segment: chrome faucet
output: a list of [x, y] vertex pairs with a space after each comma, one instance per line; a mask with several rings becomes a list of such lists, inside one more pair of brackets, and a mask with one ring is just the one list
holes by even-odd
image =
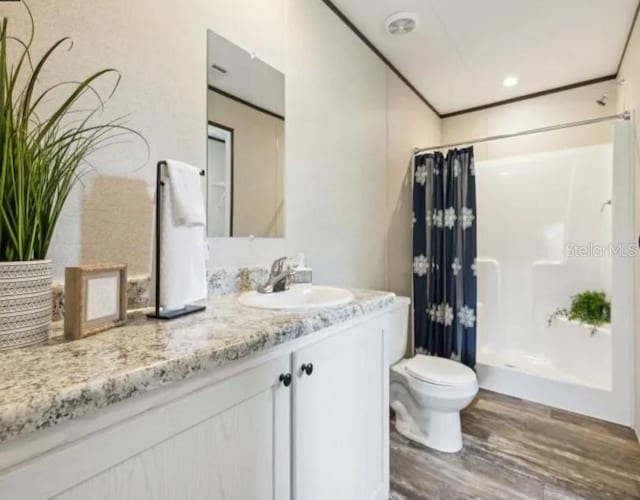
[[291, 282], [296, 270], [291, 264], [291, 260], [286, 257], [281, 257], [273, 262], [267, 282], [257, 287], [257, 291], [264, 294], [284, 291], [290, 289]]

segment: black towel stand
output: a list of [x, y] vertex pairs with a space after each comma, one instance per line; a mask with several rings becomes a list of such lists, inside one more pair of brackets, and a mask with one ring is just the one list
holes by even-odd
[[[147, 316], [154, 319], [169, 320], [174, 319], [205, 310], [207, 306], [195, 304], [190, 304], [180, 309], [172, 310], [160, 310], [160, 272], [161, 240], [160, 236], [161, 232], [161, 204], [162, 188], [164, 185], [162, 178], [162, 167], [167, 165], [166, 161], [161, 161], [157, 163], [156, 185], [155, 230], [155, 311]], [[204, 176], [206, 171], [201, 170], [199, 175]]]

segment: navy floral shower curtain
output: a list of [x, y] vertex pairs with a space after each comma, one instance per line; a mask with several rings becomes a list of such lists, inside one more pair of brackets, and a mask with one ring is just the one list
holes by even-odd
[[414, 165], [413, 212], [413, 246], [414, 322], [416, 351], [447, 358], [455, 358], [473, 368], [476, 361], [477, 286], [476, 267], [477, 246], [476, 239], [476, 194], [473, 147], [450, 150], [445, 157], [439, 152], [417, 155]]

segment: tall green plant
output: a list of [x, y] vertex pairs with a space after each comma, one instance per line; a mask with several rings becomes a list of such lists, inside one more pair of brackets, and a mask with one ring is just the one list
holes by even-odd
[[[93, 86], [98, 80], [115, 75], [116, 82], [107, 99], [111, 97], [117, 87], [120, 77], [116, 69], [103, 69], [78, 82], [61, 82], [39, 90], [38, 80], [51, 57], [70, 42], [69, 38], [62, 38], [52, 45], [38, 60], [34, 60], [31, 52], [35, 29], [33, 18], [27, 6], [32, 31], [26, 40], [9, 35], [8, 18], [2, 18], [0, 29], [0, 261], [23, 261], [45, 259], [63, 206], [73, 187], [90, 168], [87, 158], [91, 153], [108, 144], [117, 136], [130, 133], [138, 134], [123, 124], [121, 119], [96, 124], [105, 103]], [[88, 92], [97, 97], [97, 105], [91, 110], [81, 110], [79, 104]], [[10, 45], [15, 48], [13, 62], [9, 61]]]

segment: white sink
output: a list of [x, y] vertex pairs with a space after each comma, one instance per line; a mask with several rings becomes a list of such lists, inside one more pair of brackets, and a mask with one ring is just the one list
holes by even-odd
[[323, 286], [295, 285], [288, 290], [281, 292], [277, 292], [266, 294], [259, 293], [255, 291], [244, 293], [238, 299], [239, 303], [246, 306], [255, 308], [281, 310], [288, 309], [292, 310], [307, 309], [315, 309], [329, 307], [334, 307], [344, 305], [352, 301], [354, 297], [350, 291], [339, 288]]

